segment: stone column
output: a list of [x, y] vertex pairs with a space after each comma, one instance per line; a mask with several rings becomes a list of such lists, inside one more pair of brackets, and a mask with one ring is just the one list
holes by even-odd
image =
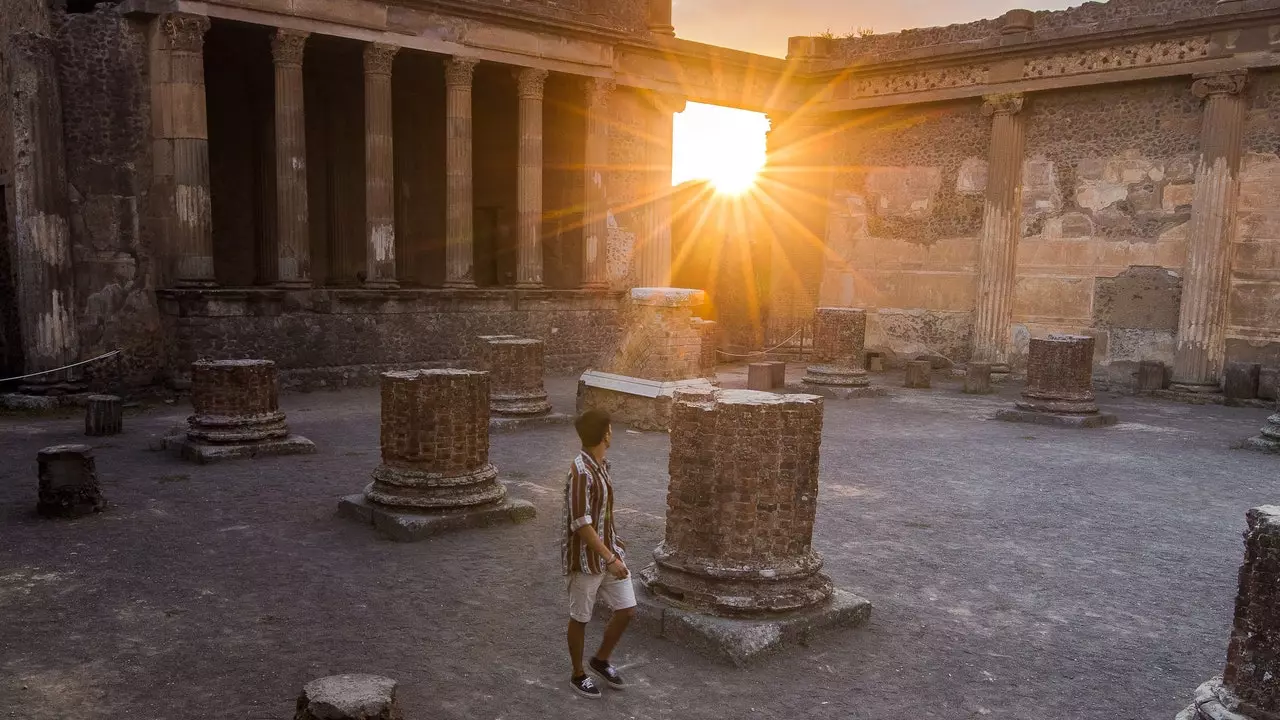
[[170, 251], [175, 259], [174, 282], [179, 287], [211, 287], [215, 285], [203, 49], [203, 38], [210, 25], [208, 17], [182, 14], [170, 14], [157, 18], [158, 30], [152, 68], [152, 114], [156, 179], [166, 194]]
[[673, 246], [671, 233], [672, 209], [673, 115], [684, 110], [686, 103], [684, 97], [656, 94], [650, 98], [654, 107], [646, 150], [648, 171], [649, 220], [647, 236], [636, 247], [634, 279], [639, 287], [668, 287], [672, 281]]
[[398, 47], [375, 43], [364, 48], [366, 190], [366, 288], [398, 288], [395, 252], [393, 116], [391, 74]]
[[1002, 412], [997, 416], [1001, 420], [1082, 427], [1097, 427], [1114, 424], [1116, 420], [1114, 415], [1100, 413], [1093, 391], [1092, 380], [1094, 341], [1093, 337], [1056, 334], [1045, 337], [1030, 340], [1026, 385], [1016, 409]]
[[545, 415], [552, 410], [544, 385], [545, 350], [543, 341], [533, 339], [505, 338], [487, 341], [485, 365], [490, 374], [492, 384], [489, 404], [491, 412], [496, 415], [522, 417]]
[[1026, 141], [1025, 124], [1021, 115], [1023, 96], [1015, 95], [990, 95], [984, 99], [983, 113], [992, 118], [987, 186], [978, 272], [978, 283], [974, 321], [973, 360], [992, 363], [995, 373], [1008, 373], [1009, 327], [1012, 316], [1016, 275], [1018, 242], [1021, 235], [1021, 198], [1022, 172]]
[[866, 388], [869, 384], [869, 377], [864, 367], [865, 362], [864, 355], [867, 318], [864, 310], [848, 308], [818, 308], [815, 313], [813, 326], [814, 348], [813, 358], [814, 364], [809, 366], [803, 381], [806, 385], [845, 388]]
[[102, 511], [105, 505], [96, 473], [95, 460], [92, 448], [86, 445], [70, 444], [43, 448], [37, 453], [38, 471], [38, 494], [37, 513], [44, 517], [76, 518]]
[[690, 321], [700, 337], [700, 367], [703, 376], [714, 381], [717, 375], [719, 336], [719, 326], [717, 322], [695, 317]]
[[273, 35], [272, 48], [275, 71], [275, 135], [278, 241], [277, 284], [284, 287], [306, 288], [311, 286], [310, 243], [308, 207], [303, 71], [304, 49], [309, 33], [281, 28]]
[[461, 288], [474, 288], [473, 205], [472, 93], [474, 70], [478, 61], [471, 58], [453, 57], [446, 62], [446, 116], [447, 138], [446, 161], [447, 184], [446, 191], [446, 287]]
[[1266, 424], [1261, 430], [1259, 434], [1246, 441], [1246, 448], [1255, 450], [1280, 454], [1280, 403], [1278, 403], [1274, 414], [1268, 417]]
[[525, 68], [516, 71], [519, 100], [519, 130], [518, 207], [519, 221], [517, 287], [535, 289], [543, 287], [543, 254], [542, 231], [543, 205], [543, 100], [546, 80], [549, 74], [545, 69]]
[[1247, 76], [1240, 72], [1198, 78], [1192, 86], [1193, 93], [1204, 100], [1200, 152], [1188, 232], [1188, 251], [1183, 273], [1183, 285], [1173, 375], [1173, 388], [1192, 392], [1212, 392], [1217, 391], [1225, 353], [1226, 304], [1230, 286], [1236, 198], [1238, 194], [1242, 139], [1246, 108], [1243, 93]]
[[[13, 158], [12, 172], [14, 221], [10, 235], [12, 268], [25, 371], [31, 373], [55, 369], [78, 361], [79, 341], [74, 309], [76, 300], [69, 221], [70, 208], [63, 141], [62, 109], [53, 39], [45, 35], [26, 32], [14, 35], [9, 42], [8, 66]], [[73, 379], [75, 371], [63, 371], [34, 378], [23, 389], [44, 390]]]
[[608, 168], [609, 132], [607, 115], [609, 98], [615, 87], [614, 81], [600, 78], [591, 78], [585, 81], [586, 95], [586, 133], [584, 193], [585, 197], [583, 244], [583, 288], [602, 289], [607, 287], [608, 200], [605, 183]]
[[651, 33], [655, 35], [671, 37], [675, 37], [675, 30], [673, 26], [672, 0], [649, 0], [648, 26]]

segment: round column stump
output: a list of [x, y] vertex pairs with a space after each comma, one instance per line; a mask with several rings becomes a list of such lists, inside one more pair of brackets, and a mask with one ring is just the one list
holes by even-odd
[[298, 699], [295, 720], [403, 720], [396, 698], [397, 682], [388, 678], [372, 675], [352, 674], [326, 677], [306, 683]]
[[1061, 334], [1054, 334], [1044, 338], [1035, 338], [1030, 341], [1026, 386], [1014, 410], [1001, 412], [998, 418], [1003, 420], [1082, 427], [1097, 427], [1115, 424], [1116, 416], [1101, 413], [1095, 399], [1092, 383], [1094, 341], [1092, 337]]
[[1280, 403], [1278, 403], [1275, 413], [1268, 417], [1267, 422], [1258, 435], [1246, 441], [1246, 448], [1260, 451], [1280, 454]]
[[111, 395], [90, 395], [87, 400], [85, 423], [85, 434], [89, 436], [108, 436], [122, 433], [122, 401], [120, 397]]
[[867, 316], [862, 309], [840, 308], [818, 308], [815, 313], [813, 332], [814, 342], [814, 364], [808, 367], [803, 382], [808, 385], [860, 388], [866, 387], [871, 383], [864, 367], [864, 354]]
[[48, 517], [75, 518], [101, 511], [105, 505], [97, 478], [93, 450], [85, 445], [72, 444], [47, 447], [37, 453], [39, 486], [37, 511], [41, 516]]
[[544, 342], [534, 339], [503, 339], [488, 340], [486, 349], [486, 366], [490, 373], [491, 384], [489, 406], [494, 415], [525, 417], [549, 414], [552, 408], [544, 385]]
[[203, 360], [193, 363], [191, 397], [194, 413], [189, 419], [188, 438], [194, 441], [215, 444], [250, 443], [287, 437], [289, 433], [285, 414], [279, 411], [275, 363], [268, 360]]

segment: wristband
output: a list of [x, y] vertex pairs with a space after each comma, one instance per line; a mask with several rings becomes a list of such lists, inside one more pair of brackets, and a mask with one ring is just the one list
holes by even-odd
[[618, 558], [616, 554], [615, 554], [611, 560], [606, 563], [605, 567], [609, 567], [613, 564], [618, 561]]

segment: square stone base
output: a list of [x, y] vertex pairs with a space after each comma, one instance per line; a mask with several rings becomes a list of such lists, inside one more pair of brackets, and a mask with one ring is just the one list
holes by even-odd
[[866, 398], [885, 397], [889, 394], [887, 388], [880, 386], [848, 387], [801, 383], [787, 386], [786, 393], [811, 394], [833, 399], [845, 400]]
[[1118, 421], [1117, 416], [1107, 413], [1100, 413], [1089, 415], [1064, 415], [1029, 411], [1018, 409], [1009, 409], [1001, 411], [996, 415], [996, 419], [1009, 422], [1018, 422], [1054, 426], [1076, 428], [1097, 428], [1115, 425]]
[[182, 459], [202, 464], [206, 464], [229, 460], [269, 456], [311, 454], [317, 451], [313, 442], [301, 436], [291, 435], [281, 439], [239, 444], [212, 444], [195, 441], [188, 438], [184, 431], [165, 436], [161, 441], [161, 447]]
[[647, 630], [659, 636], [739, 667], [745, 666], [789, 647], [808, 644], [813, 637], [833, 630], [856, 627], [866, 622], [872, 610], [871, 602], [849, 592], [836, 589], [827, 603], [815, 608], [774, 618], [756, 619], [735, 619], [695, 612], [677, 607], [651, 593], [637, 580], [633, 580], [638, 605], [635, 619]]
[[503, 416], [491, 414], [489, 424], [490, 432], [507, 432], [528, 429], [537, 427], [563, 425], [572, 424], [574, 417], [567, 414], [554, 412], [535, 416]]
[[514, 523], [533, 519], [536, 515], [536, 508], [530, 502], [508, 498], [501, 502], [475, 508], [436, 512], [418, 512], [371, 503], [362, 493], [343, 498], [339, 504], [338, 516], [374, 526], [376, 530], [399, 542], [417, 542], [432, 536], [451, 531], [484, 527], [506, 523]]

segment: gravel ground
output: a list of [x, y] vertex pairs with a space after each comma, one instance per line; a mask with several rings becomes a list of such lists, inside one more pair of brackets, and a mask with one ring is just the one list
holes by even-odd
[[[0, 418], [0, 571], [0, 719], [290, 718], [298, 691], [308, 679], [342, 672], [372, 672], [397, 678], [406, 719], [550, 718], [588, 712], [623, 718], [1054, 719], [1168, 719], [1188, 703], [1195, 686], [1222, 670], [1246, 508], [1276, 501], [1279, 458], [1231, 449], [1262, 426], [1266, 412], [1103, 397], [1122, 422], [1116, 428], [1082, 431], [994, 422], [989, 416], [1015, 396], [969, 398], [949, 380], [928, 391], [895, 390], [890, 398], [827, 403], [816, 543], [836, 584], [874, 601], [873, 620], [747, 670], [732, 669], [640, 632], [627, 636], [617, 657], [633, 687], [594, 706], [568, 689], [563, 633], [566, 610], [558, 555], [559, 483], [576, 444], [569, 427], [494, 435], [492, 457], [514, 495], [536, 503], [540, 515], [534, 523], [461, 533], [407, 546], [380, 539], [368, 528], [334, 517], [338, 497], [360, 490], [377, 461], [378, 395], [372, 390], [286, 396], [293, 429], [318, 443], [317, 455], [194, 467], [148, 449], [148, 438], [184, 420], [183, 407], [160, 407], [126, 417], [127, 433], [94, 444], [109, 511], [72, 523], [35, 517], [35, 450], [59, 442], [82, 441], [80, 419]], [[638, 567], [662, 536], [668, 437], [618, 431], [613, 452], [622, 528]], [[573, 381], [549, 382], [558, 409], [572, 409]]]

